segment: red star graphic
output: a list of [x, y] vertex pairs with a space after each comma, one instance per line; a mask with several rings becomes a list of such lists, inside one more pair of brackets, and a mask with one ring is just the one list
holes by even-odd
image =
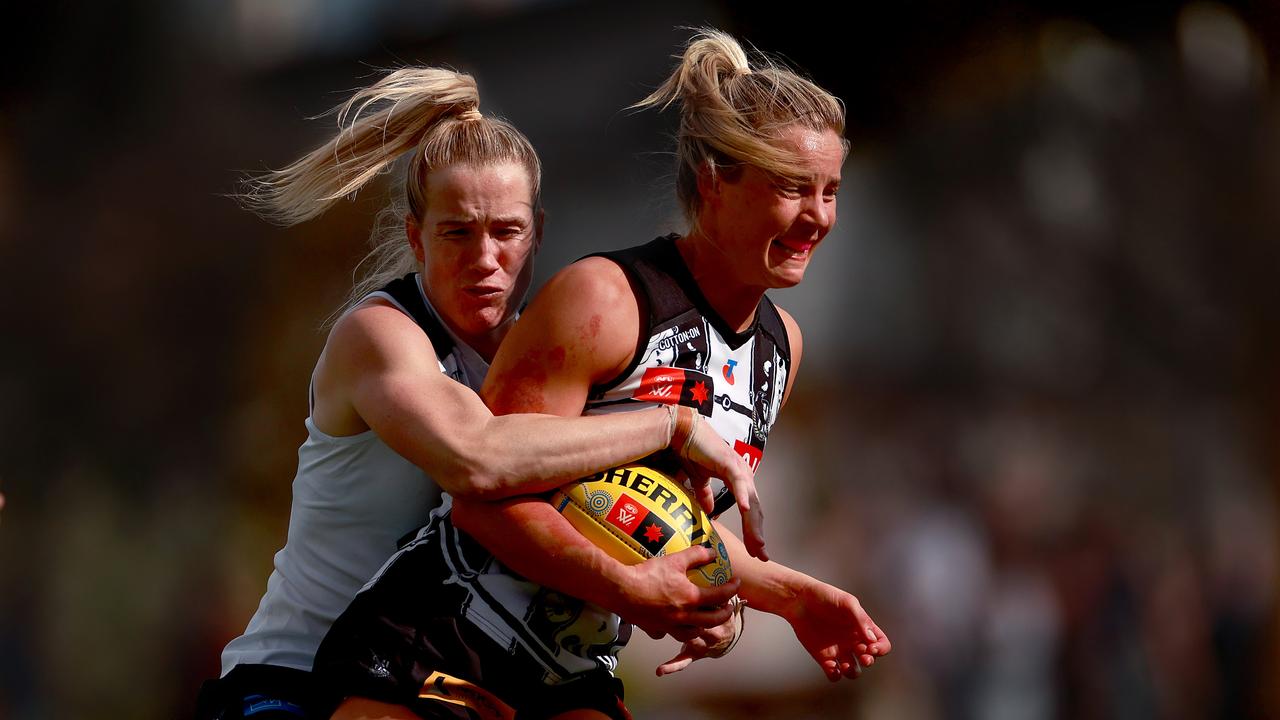
[[701, 404], [707, 401], [708, 397], [706, 384], [700, 381], [695, 384], [691, 390], [691, 393], [694, 400]]
[[654, 543], [659, 542], [663, 536], [662, 530], [656, 524], [652, 523], [646, 527], [644, 534], [647, 540]]

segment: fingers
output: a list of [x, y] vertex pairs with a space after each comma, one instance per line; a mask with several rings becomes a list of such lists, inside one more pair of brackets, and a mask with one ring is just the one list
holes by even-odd
[[656, 673], [659, 677], [682, 670], [693, 662], [708, 656], [710, 649], [719, 639], [715, 629], [701, 631], [699, 635], [683, 643], [679, 653], [656, 669]]
[[850, 679], [855, 679], [861, 676], [863, 669], [857, 658], [845, 660], [827, 659], [820, 662], [820, 666], [829, 682], [836, 682], [843, 678]]
[[682, 652], [656, 668], [656, 675], [660, 677], [677, 672], [687, 667], [693, 662], [693, 658]]
[[699, 593], [697, 603], [699, 607], [714, 607], [725, 606], [737, 593], [741, 585], [741, 578], [733, 577], [724, 584], [708, 588], [698, 588]]
[[[713, 628], [727, 622], [732, 616], [732, 610], [725, 606], [692, 611], [682, 614], [681, 625], [692, 626], [695, 634], [701, 633], [704, 628]], [[686, 637], [681, 639], [685, 640], [692, 639]]]
[[695, 483], [694, 488], [695, 497], [699, 505], [705, 513], [710, 514], [714, 511], [714, 493], [712, 489], [709, 478], [701, 482]]
[[866, 642], [866, 651], [861, 651], [868, 654], [881, 656], [886, 655], [891, 651], [892, 645], [886, 635], [870, 617], [860, 603], [855, 599], [855, 613], [857, 617], [861, 636]]
[[709, 563], [716, 559], [716, 552], [712, 549], [703, 545], [696, 545], [671, 555], [672, 558], [678, 558], [678, 562], [682, 564], [685, 571], [693, 569]]
[[765, 547], [763, 510], [754, 493], [754, 486], [751, 485], [749, 495], [745, 493], [739, 495], [739, 490], [735, 488], [735, 496], [738, 500], [738, 508], [742, 514], [743, 524], [743, 541], [750, 555], [764, 561], [769, 560]]

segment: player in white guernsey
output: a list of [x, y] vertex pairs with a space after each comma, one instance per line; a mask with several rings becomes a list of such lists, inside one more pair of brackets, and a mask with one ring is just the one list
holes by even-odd
[[[404, 68], [357, 93], [340, 112], [341, 132], [328, 144], [259, 182], [245, 199], [252, 209], [290, 224], [318, 215], [336, 199], [350, 194], [398, 157], [408, 155], [401, 226], [378, 249], [377, 270], [356, 289], [348, 308], [335, 323], [313, 374], [307, 439], [300, 449], [286, 546], [279, 551], [261, 603], [243, 634], [225, 646], [222, 677], [202, 689], [197, 715], [203, 718], [327, 717], [335, 699], [310, 674], [315, 652], [330, 625], [360, 588], [396, 550], [397, 541], [426, 522], [443, 489], [455, 497], [495, 498], [556, 487], [564, 481], [664, 450], [693, 413], [655, 412], [616, 421], [529, 415], [493, 416], [475, 393], [530, 284], [534, 255], [541, 240], [540, 164], [528, 140], [508, 123], [479, 114], [475, 82], [468, 76], [433, 68]], [[750, 471], [716, 437], [692, 443], [686, 458], [713, 473], [724, 473], [752, 493]], [[720, 590], [675, 597], [656, 589], [635, 604], [678, 605], [713, 625], [730, 611], [707, 613], [702, 606], [723, 606], [732, 594]], [[707, 561], [700, 552], [649, 564], [645, 573], [684, 581], [686, 566]]]
[[[691, 407], [755, 467], [762, 461], [765, 441], [793, 383], [802, 348], [796, 322], [765, 298], [765, 290], [800, 283], [814, 250], [835, 222], [836, 196], [845, 151], [843, 107], [815, 84], [762, 59], [754, 67], [734, 39], [709, 30], [694, 39], [670, 80], [641, 105], [682, 105], [677, 189], [691, 222], [690, 233], [579, 261], [555, 276], [540, 292], [500, 347], [481, 395], [496, 412], [623, 415], [663, 406]], [[628, 718], [619, 684], [610, 674], [630, 628], [609, 610], [645, 626], [623, 606], [628, 593], [640, 591], [622, 565], [585, 539], [542, 498], [525, 496], [498, 502], [459, 498], [394, 559], [336, 622], [317, 655], [316, 671], [344, 692], [369, 698], [344, 705], [334, 717], [542, 718], [573, 708], [581, 718]], [[785, 617], [828, 679], [852, 678], [891, 650], [890, 641], [851, 594], [767, 559], [758, 527], [747, 525], [745, 543], [719, 526], [748, 606]], [[690, 627], [677, 634], [687, 642], [658, 673], [676, 672], [697, 659], [723, 653], [731, 639], [725, 626], [705, 631]]]

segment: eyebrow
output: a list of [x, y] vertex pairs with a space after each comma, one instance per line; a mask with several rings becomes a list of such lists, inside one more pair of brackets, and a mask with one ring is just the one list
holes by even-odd
[[[446, 218], [435, 223], [436, 227], [455, 227], [471, 225], [477, 222], [475, 218], [469, 219], [458, 218]], [[503, 225], [518, 224], [524, 224], [530, 221], [528, 219], [518, 215], [516, 216], [505, 216], [492, 218], [490, 223]]]

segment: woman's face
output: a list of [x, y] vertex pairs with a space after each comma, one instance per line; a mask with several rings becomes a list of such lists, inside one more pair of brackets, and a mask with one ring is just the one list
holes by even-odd
[[726, 177], [703, 180], [700, 184], [702, 199], [700, 226], [737, 282], [753, 287], [773, 288], [793, 286], [801, 281], [814, 250], [836, 221], [836, 198], [844, 155], [843, 143], [833, 129], [815, 130], [794, 123], [781, 133], [780, 144], [799, 153], [802, 160], [803, 181], [797, 182], [782, 179], [751, 165], [744, 165]]
[[504, 162], [477, 166], [459, 164], [433, 170], [427, 175], [426, 209], [420, 223], [412, 217], [406, 218], [408, 237], [423, 271], [424, 287], [435, 308], [464, 340], [481, 350], [483, 339], [504, 325], [515, 314], [531, 283], [534, 256], [541, 239], [541, 218], [534, 213], [530, 175], [520, 163]]

